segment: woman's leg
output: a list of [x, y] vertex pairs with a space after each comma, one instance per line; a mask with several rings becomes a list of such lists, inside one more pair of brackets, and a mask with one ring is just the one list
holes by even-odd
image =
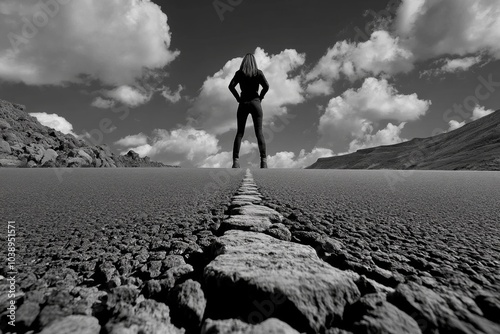
[[267, 157], [266, 150], [266, 145], [263, 133], [262, 125], [263, 121], [263, 113], [260, 101], [256, 100], [251, 101], [252, 108], [252, 112], [251, 112], [254, 125], [255, 133], [257, 138], [260, 155], [261, 159], [265, 159]]
[[239, 158], [239, 154], [241, 143], [241, 141], [243, 137], [246, 125], [246, 121], [248, 116], [249, 111], [248, 110], [248, 103], [240, 103], [237, 112], [237, 131], [233, 147], [233, 160]]

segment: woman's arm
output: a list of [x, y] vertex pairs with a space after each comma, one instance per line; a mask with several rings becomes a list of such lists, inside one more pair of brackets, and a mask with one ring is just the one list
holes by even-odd
[[260, 72], [260, 85], [262, 85], [262, 89], [260, 93], [260, 100], [262, 101], [264, 98], [269, 89], [269, 85], [267, 80], [265, 77], [265, 76], [261, 70]]
[[238, 72], [236, 72], [228, 87], [231, 92], [236, 99], [239, 104], [240, 102], [240, 96], [237, 91], [235, 87], [237, 86], [239, 82], [238, 77]]

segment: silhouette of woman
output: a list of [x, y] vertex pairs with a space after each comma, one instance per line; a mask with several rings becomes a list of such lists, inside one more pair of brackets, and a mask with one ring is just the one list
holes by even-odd
[[[244, 134], [248, 114], [251, 114], [253, 120], [255, 132], [257, 138], [261, 161], [260, 168], [267, 168], [266, 147], [262, 129], [263, 111], [262, 112], [261, 102], [269, 89], [269, 85], [262, 71], [258, 69], [254, 55], [249, 53], [244, 58], [239, 69], [235, 74], [229, 85], [229, 89], [239, 103], [237, 111], [237, 131], [233, 148], [233, 164], [232, 168], [240, 168], [239, 161], [239, 154], [242, 138]], [[241, 91], [241, 97], [237, 92], [236, 87], [239, 83]], [[260, 84], [262, 87], [260, 94], [258, 92]]]

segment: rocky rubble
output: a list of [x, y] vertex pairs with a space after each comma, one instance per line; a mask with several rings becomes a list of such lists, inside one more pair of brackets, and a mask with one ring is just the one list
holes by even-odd
[[41, 125], [36, 118], [26, 113], [24, 106], [0, 100], [0, 167], [86, 167], [103, 168], [126, 167], [171, 167], [158, 162], [151, 161], [149, 157], [142, 158], [135, 152], [131, 150], [125, 155], [118, 156], [111, 152], [107, 145], [90, 145], [72, 135], [67, 135], [48, 127]]
[[[151, 169], [141, 174], [141, 178], [126, 180], [136, 172], [129, 170], [104, 170], [99, 173], [83, 169], [77, 170], [61, 184], [57, 184], [57, 202], [50, 197], [52, 190], [44, 191], [56, 178], [51, 170], [44, 169], [27, 174], [28, 193], [21, 190], [0, 201], [0, 215], [17, 221], [17, 264], [19, 272], [16, 278], [17, 313], [16, 311], [16, 333], [38, 333], [45, 330], [56, 328], [52, 333], [68, 333], [64, 328], [74, 329], [70, 333], [88, 333], [79, 327], [74, 328], [76, 318], [69, 316], [84, 316], [92, 323], [91, 317], [97, 319], [98, 333], [194, 333], [199, 331], [206, 301], [199, 274], [204, 263], [204, 251], [216, 240], [215, 231], [223, 218], [232, 194], [237, 190], [242, 175], [236, 175], [215, 191], [202, 196], [185, 186], [188, 180], [194, 189], [200, 189], [213, 180], [209, 171], [203, 172], [175, 169]], [[5, 279], [0, 279], [0, 334], [12, 332], [6, 321], [7, 286]], [[99, 195], [104, 190], [113, 205], [104, 202]], [[4, 171], [2, 175], [17, 175], [19, 171], [11, 169]], [[83, 184], [73, 183], [77, 175], [84, 175]], [[7, 276], [5, 264], [0, 267], [0, 275]], [[96, 174], [105, 176], [101, 179], [91, 180]], [[142, 192], [152, 193], [150, 197], [143, 198]], [[30, 207], [23, 207], [23, 203], [30, 203]], [[76, 193], [77, 203], [71, 195]], [[7, 256], [0, 248], [0, 255]], [[83, 189], [87, 197], [80, 195]]]
[[[461, 221], [449, 221], [444, 224], [428, 224], [419, 216], [405, 221], [402, 215], [387, 216], [386, 221], [378, 219], [376, 209], [363, 216], [348, 206], [343, 211], [342, 200], [332, 203], [332, 192], [340, 199], [342, 194], [338, 189], [307, 200], [311, 195], [302, 182], [295, 182], [293, 186], [275, 187], [287, 179], [266, 172], [257, 174], [264, 186], [259, 188], [262, 194], [261, 204], [275, 209], [284, 217], [282, 222], [292, 235], [292, 241], [313, 246], [321, 259], [339, 269], [353, 272], [360, 277], [355, 280], [362, 296], [359, 301], [346, 307], [343, 321], [337, 325], [341, 330], [356, 333], [500, 333], [499, 307], [500, 297], [498, 249], [498, 233], [488, 230], [489, 224], [464, 218], [465, 231], [461, 226]], [[334, 185], [339, 188], [344, 185], [336, 180], [325, 184], [325, 188]], [[322, 193], [323, 189], [314, 184], [316, 193]], [[296, 180], [301, 176], [295, 172], [290, 179]], [[348, 180], [351, 187], [357, 186], [353, 180]], [[427, 211], [420, 214], [432, 216]], [[498, 218], [491, 223], [498, 224]], [[486, 216], [482, 222], [490, 220]], [[397, 324], [405, 324], [403, 329]], [[408, 316], [415, 320], [409, 322]], [[296, 189], [304, 190], [300, 194]], [[352, 203], [364, 203], [360, 200]], [[410, 197], [403, 200], [411, 201]]]
[[[299, 332], [317, 333], [500, 333], [500, 323], [498, 315], [492, 316], [492, 310], [498, 310], [499, 296], [484, 291], [473, 299], [460, 291], [454, 291], [440, 284], [430, 276], [417, 278], [409, 268], [404, 276], [393, 269], [413, 261], [401, 257], [393, 259], [380, 252], [373, 256], [373, 263], [368, 267], [358, 258], [352, 256], [342, 241], [319, 232], [295, 228], [290, 232], [286, 226], [294, 228], [290, 219], [299, 219], [292, 214], [285, 218], [283, 214], [269, 206], [263, 209], [264, 199], [248, 174], [229, 211], [231, 224], [221, 224], [223, 234], [211, 248], [215, 258], [204, 268], [204, 277], [208, 300], [204, 328], [217, 328], [211, 318], [222, 319], [217, 324], [233, 324], [234, 328], [250, 328], [263, 321], [277, 318]], [[278, 224], [291, 235], [292, 242], [274, 239], [271, 226]], [[222, 328], [215, 333], [232, 332]], [[250, 194], [255, 197], [241, 198]]]
[[417, 261], [398, 256], [396, 260], [378, 251], [372, 265], [368, 268], [362, 259], [354, 256], [344, 240], [321, 232], [295, 228], [292, 215], [265, 201], [254, 182], [251, 173], [247, 172], [242, 184], [227, 207], [221, 225], [204, 222], [188, 227], [178, 223], [179, 228], [167, 237], [155, 239], [156, 230], [150, 231], [153, 236], [135, 238], [124, 243], [109, 241], [106, 254], [89, 263], [73, 261], [81, 257], [90, 257], [89, 249], [64, 255], [53, 253], [53, 261], [60, 261], [67, 266], [22, 275], [19, 282], [21, 306], [18, 310], [18, 323], [22, 330], [46, 333], [206, 333], [215, 334], [244, 333], [322, 333], [326, 334], [383, 333], [433, 334], [438, 333], [500, 333], [500, 297], [485, 290], [473, 298], [459, 291], [452, 291], [429, 275], [416, 276], [409, 268], [404, 275], [395, 270], [397, 263], [409, 265]]

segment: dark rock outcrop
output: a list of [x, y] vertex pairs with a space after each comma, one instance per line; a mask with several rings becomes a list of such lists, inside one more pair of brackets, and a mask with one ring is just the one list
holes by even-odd
[[131, 150], [125, 155], [115, 155], [107, 145], [91, 145], [72, 135], [62, 133], [39, 123], [37, 119], [26, 112], [24, 106], [0, 100], [0, 167], [83, 167], [104, 168], [127, 167], [174, 167], [151, 161], [149, 157], [141, 158], [138, 153]]

